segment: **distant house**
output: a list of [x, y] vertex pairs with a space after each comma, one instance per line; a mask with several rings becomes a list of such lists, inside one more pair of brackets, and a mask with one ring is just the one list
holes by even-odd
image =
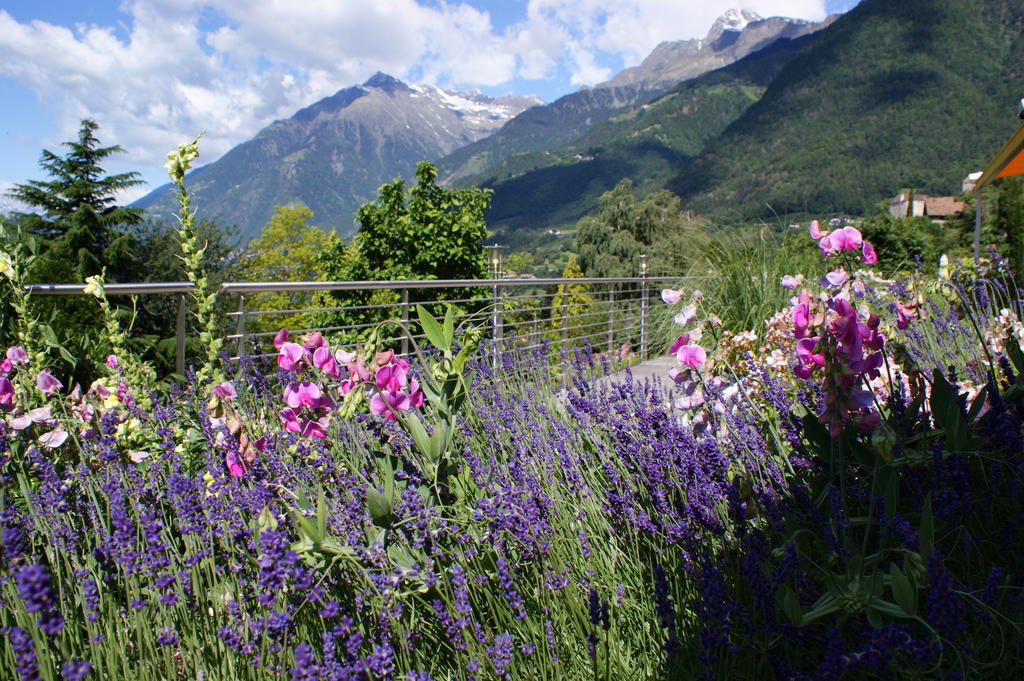
[[965, 206], [964, 202], [957, 201], [953, 196], [932, 196], [916, 193], [902, 192], [890, 200], [890, 215], [895, 218], [922, 216], [930, 217], [937, 222], [943, 222], [961, 212]]
[[967, 175], [962, 182], [962, 193], [966, 193], [974, 190], [978, 179], [982, 176], [982, 172], [978, 171]]

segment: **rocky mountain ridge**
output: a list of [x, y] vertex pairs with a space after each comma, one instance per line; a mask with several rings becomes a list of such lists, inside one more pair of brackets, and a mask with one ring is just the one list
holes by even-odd
[[[271, 123], [253, 138], [233, 148], [221, 158], [192, 172], [188, 178], [196, 203], [224, 223], [240, 225], [244, 241], [256, 235], [272, 214], [274, 206], [299, 201], [314, 209], [316, 223], [344, 234], [353, 232], [353, 217], [359, 206], [375, 198], [379, 185], [398, 177], [410, 177], [418, 161], [437, 158], [493, 133], [522, 110], [543, 103], [538, 98], [510, 95], [493, 99], [478, 92], [455, 92], [432, 86], [411, 85], [379, 72], [360, 85], [349, 87], [302, 109], [289, 118]], [[171, 187], [165, 184], [135, 203], [159, 215], [174, 210]]]

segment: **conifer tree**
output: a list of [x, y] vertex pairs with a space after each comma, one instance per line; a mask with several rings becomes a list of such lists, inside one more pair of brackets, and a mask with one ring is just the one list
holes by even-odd
[[40, 238], [44, 246], [44, 255], [32, 276], [35, 281], [60, 282], [79, 282], [107, 267], [107, 281], [122, 279], [132, 272], [133, 252], [131, 228], [140, 224], [143, 218], [143, 209], [115, 205], [116, 193], [143, 183], [135, 172], [106, 175], [100, 164], [110, 156], [123, 150], [118, 145], [102, 147], [95, 134], [99, 126], [93, 120], [83, 119], [77, 140], [62, 143], [70, 150], [62, 157], [46, 149], [41, 153], [40, 166], [53, 179], [42, 181], [31, 180], [16, 186], [9, 195], [38, 211], [18, 214], [16, 218], [27, 232]]

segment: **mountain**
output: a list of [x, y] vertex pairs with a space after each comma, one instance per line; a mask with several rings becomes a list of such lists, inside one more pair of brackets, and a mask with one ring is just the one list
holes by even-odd
[[455, 151], [438, 162], [439, 176], [446, 183], [465, 184], [468, 178], [484, 173], [514, 155], [547, 150], [571, 143], [592, 126], [629, 107], [648, 102], [680, 82], [734, 62], [783, 38], [794, 38], [814, 32], [834, 20], [834, 16], [820, 23], [777, 17], [765, 19], [753, 12], [733, 9], [718, 18], [704, 39], [663, 42], [638, 66], [626, 69], [609, 81], [565, 96], [548, 105], [533, 107], [516, 116], [495, 134]]
[[[491, 134], [524, 109], [542, 103], [538, 98], [511, 95], [492, 99], [477, 92], [453, 92], [430, 86], [411, 85], [379, 72], [359, 86], [346, 88], [264, 128], [252, 139], [233, 148], [220, 159], [189, 173], [188, 185], [203, 213], [240, 226], [243, 242], [257, 235], [272, 214], [274, 206], [299, 201], [314, 209], [317, 225], [332, 227], [344, 234], [353, 232], [353, 216], [361, 205], [375, 198], [379, 186], [397, 177], [411, 177], [418, 161], [436, 158]], [[166, 184], [134, 203], [158, 215], [175, 210], [172, 186]]]
[[[728, 222], [770, 220], [777, 223], [780, 215], [864, 214], [903, 186], [941, 195], [958, 191], [963, 176], [982, 167], [1016, 127], [1015, 107], [1024, 73], [1024, 4], [1010, 0], [865, 0], [821, 31], [789, 42], [790, 51], [781, 40], [739, 62], [687, 82], [661, 98], [611, 118], [568, 147], [546, 152], [546, 164], [535, 168], [502, 166], [487, 178], [495, 191], [489, 222], [509, 244], [525, 241], [529, 232], [568, 225], [596, 206], [596, 197], [627, 176], [644, 192], [666, 187], [682, 196], [684, 207]], [[747, 87], [749, 103], [701, 139], [683, 140], [680, 121], [690, 119], [673, 103]], [[757, 64], [769, 67], [759, 75], [742, 71]], [[571, 163], [574, 153], [593, 160]]]
[[692, 209], [734, 219], [755, 219], [783, 213], [864, 213], [902, 187], [914, 187], [927, 193], [948, 194], [959, 190], [962, 177], [982, 167], [1016, 128], [1015, 108], [1024, 74], [1024, 3], [1008, 0], [865, 0], [835, 22], [779, 73], [760, 99], [666, 184]]
[[831, 15], [820, 23], [780, 17], [764, 18], [752, 11], [731, 9], [715, 21], [704, 39], [663, 42], [638, 66], [625, 69], [610, 80], [596, 87], [617, 87], [635, 85], [651, 89], [666, 88], [709, 71], [725, 66], [761, 49], [781, 38], [794, 39], [814, 32], [830, 24], [839, 15]]
[[731, 64], [682, 83], [644, 105], [625, 110], [590, 128], [570, 145], [546, 151], [513, 156], [489, 171], [468, 180], [495, 189], [488, 221], [504, 243], [519, 245], [532, 241], [549, 228], [569, 226], [596, 206], [597, 198], [627, 176], [641, 193], [666, 185], [686, 163], [757, 102], [780, 71], [814, 38], [809, 34], [796, 39], [780, 39], [765, 48]]

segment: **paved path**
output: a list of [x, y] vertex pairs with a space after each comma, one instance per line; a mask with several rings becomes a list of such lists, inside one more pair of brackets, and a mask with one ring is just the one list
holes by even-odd
[[[679, 367], [675, 356], [665, 354], [632, 366], [628, 370], [634, 380], [642, 383], [648, 378], [664, 382], [668, 381], [667, 372], [674, 367]], [[599, 383], [612, 383], [625, 381], [627, 369], [622, 369], [598, 380]]]

